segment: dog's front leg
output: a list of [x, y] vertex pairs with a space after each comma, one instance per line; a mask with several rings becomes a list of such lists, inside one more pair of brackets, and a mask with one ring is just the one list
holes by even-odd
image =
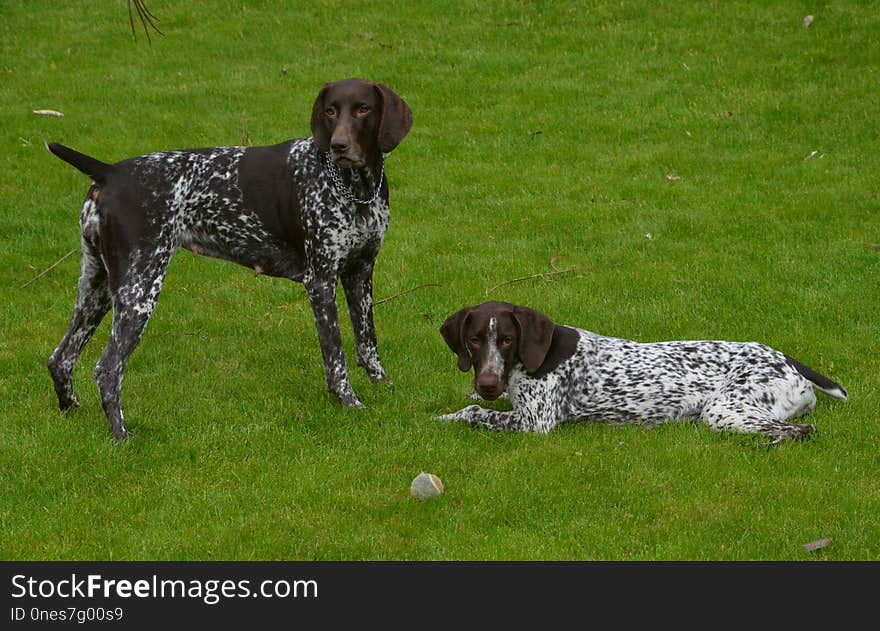
[[335, 394], [342, 405], [346, 407], [357, 407], [362, 405], [348, 381], [346, 364], [339, 326], [336, 302], [336, 275], [318, 277], [308, 275], [304, 282], [312, 308], [323, 358], [326, 382], [329, 390]]
[[523, 414], [522, 410], [516, 409], [506, 412], [499, 411], [483, 408], [477, 405], [471, 405], [457, 412], [436, 417], [440, 420], [451, 421], [461, 420], [473, 425], [501, 431], [547, 433], [555, 427], [556, 423], [555, 419], [534, 417], [528, 414]]
[[390, 382], [380, 361], [373, 316], [372, 278], [374, 261], [358, 263], [343, 274], [341, 278], [355, 337], [357, 360], [358, 364], [364, 368], [371, 380]]

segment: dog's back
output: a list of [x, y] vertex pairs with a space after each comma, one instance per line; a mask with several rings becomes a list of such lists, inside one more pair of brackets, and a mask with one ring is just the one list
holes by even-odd
[[806, 379], [786, 361], [785, 355], [761, 343], [705, 340], [644, 343], [598, 335], [588, 331], [578, 330], [581, 336], [577, 356], [568, 362], [580, 371], [574, 377], [571, 406], [573, 417], [603, 421], [652, 424], [682, 418], [699, 418], [708, 404], [721, 392], [735, 391], [747, 398], [751, 392], [797, 389]]

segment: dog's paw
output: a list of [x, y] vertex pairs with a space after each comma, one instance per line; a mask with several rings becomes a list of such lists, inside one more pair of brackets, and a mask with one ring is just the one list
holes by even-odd
[[376, 383], [384, 385], [388, 390], [395, 391], [395, 383], [387, 377], [382, 378], [373, 380], [375, 384]]
[[473, 416], [479, 413], [482, 408], [477, 405], [472, 405], [453, 413], [437, 416], [434, 418], [444, 421], [470, 421]]
[[792, 424], [790, 430], [784, 433], [778, 435], [771, 441], [760, 445], [761, 448], [770, 448], [790, 440], [803, 440], [808, 438], [815, 429], [815, 425], [811, 424]]
[[76, 396], [72, 396], [71, 398], [64, 401], [59, 401], [59, 406], [60, 412], [65, 413], [80, 407], [81, 405]]
[[390, 382], [383, 366], [377, 359], [364, 360], [359, 357], [356, 361], [357, 365], [365, 371], [369, 379], [373, 382]]
[[133, 436], [131, 432], [123, 425], [117, 428], [112, 428], [113, 440], [114, 445], [118, 445], [126, 442], [130, 440]]
[[460, 414], [458, 412], [452, 413], [437, 416], [433, 416], [435, 420], [447, 422], [453, 422], [462, 420], [458, 414]]
[[334, 392], [340, 404], [346, 408], [363, 408], [364, 406], [352, 389], [349, 387]]

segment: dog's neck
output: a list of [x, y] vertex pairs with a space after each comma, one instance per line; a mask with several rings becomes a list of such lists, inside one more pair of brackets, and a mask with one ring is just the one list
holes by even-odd
[[375, 160], [360, 168], [351, 167], [351, 168], [338, 167], [340, 178], [349, 188], [352, 193], [357, 197], [362, 198], [368, 198], [373, 195], [379, 183], [379, 179], [383, 171], [381, 159]]
[[379, 197], [382, 188], [384, 176], [384, 160], [380, 154], [377, 158], [371, 159], [365, 166], [348, 168], [338, 166], [325, 154], [325, 165], [329, 172], [339, 195], [351, 201], [364, 204], [371, 203]]

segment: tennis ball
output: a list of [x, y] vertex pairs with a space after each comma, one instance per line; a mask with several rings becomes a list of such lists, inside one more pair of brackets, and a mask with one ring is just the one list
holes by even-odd
[[410, 487], [410, 493], [415, 499], [421, 501], [432, 497], [441, 495], [444, 489], [443, 484], [439, 477], [430, 473], [423, 472], [416, 476], [413, 480]]

